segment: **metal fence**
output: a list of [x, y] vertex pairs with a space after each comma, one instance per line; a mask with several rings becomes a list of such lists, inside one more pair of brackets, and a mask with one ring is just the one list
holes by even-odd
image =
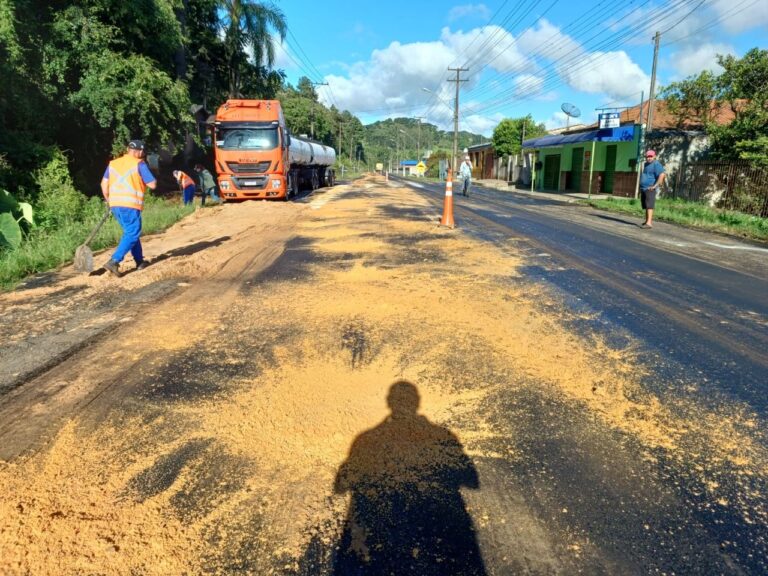
[[768, 218], [768, 171], [743, 161], [731, 162], [717, 162], [707, 161], [683, 165], [677, 173], [671, 196], [704, 203], [714, 207], [732, 210]]

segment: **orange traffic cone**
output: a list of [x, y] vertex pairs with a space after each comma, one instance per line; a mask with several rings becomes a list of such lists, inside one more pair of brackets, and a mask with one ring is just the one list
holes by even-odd
[[453, 228], [455, 225], [453, 214], [453, 189], [452, 172], [449, 168], [447, 174], [446, 189], [445, 194], [443, 214], [440, 225]]

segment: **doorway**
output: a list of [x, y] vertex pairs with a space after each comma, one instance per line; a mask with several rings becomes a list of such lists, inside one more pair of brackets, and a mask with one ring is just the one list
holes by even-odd
[[549, 155], [544, 158], [544, 175], [543, 188], [546, 190], [557, 190], [559, 182], [560, 162], [560, 154]]
[[584, 154], [584, 148], [574, 148], [572, 151], [572, 160], [570, 176], [570, 185], [572, 190], [576, 192], [581, 192], [581, 179], [583, 170]]

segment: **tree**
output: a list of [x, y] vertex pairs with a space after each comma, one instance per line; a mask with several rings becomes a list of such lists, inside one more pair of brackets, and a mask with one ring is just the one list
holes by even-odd
[[276, 6], [252, 0], [220, 0], [218, 5], [221, 12], [220, 24], [224, 38], [224, 49], [229, 82], [229, 98], [242, 97], [244, 75], [255, 73], [253, 67], [269, 70], [273, 67], [275, 58], [272, 31], [276, 31], [282, 42], [287, 32], [287, 25], [283, 14]]
[[717, 77], [711, 71], [703, 71], [697, 76], [692, 76], [682, 81], [674, 82], [660, 90], [660, 98], [665, 100], [668, 111], [676, 118], [678, 128], [682, 128], [686, 124], [691, 123], [702, 126], [706, 126], [712, 122], [719, 112], [721, 91]]
[[[669, 109], [676, 117], [679, 128], [692, 120], [703, 125], [710, 138], [710, 152], [713, 157], [725, 160], [742, 159], [768, 166], [768, 151], [765, 146], [768, 133], [768, 50], [753, 48], [740, 59], [730, 55], [718, 55], [717, 60], [724, 71], [718, 76], [706, 71], [663, 88], [660, 93], [667, 102]], [[727, 105], [736, 117], [730, 124], [724, 125], [715, 122], [718, 113]]]
[[519, 153], [522, 149], [522, 142], [524, 137], [526, 139], [544, 135], [547, 133], [546, 129], [543, 123], [537, 125], [530, 114], [522, 118], [510, 119], [505, 119], [500, 122], [494, 130], [492, 140], [494, 149], [499, 157], [503, 157]]
[[766, 137], [768, 133], [768, 51], [754, 48], [740, 59], [730, 56], [718, 55], [718, 61], [724, 70], [718, 79], [723, 101], [727, 102], [735, 114], [735, 118], [728, 126], [713, 125], [707, 129], [711, 139], [711, 150], [714, 157], [724, 159], [742, 159], [763, 165], [768, 165], [768, 151], [766, 147]]

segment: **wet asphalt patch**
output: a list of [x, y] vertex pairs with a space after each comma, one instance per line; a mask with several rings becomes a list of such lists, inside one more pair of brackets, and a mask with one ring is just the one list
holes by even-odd
[[[643, 449], [623, 434], [606, 430], [587, 412], [532, 387], [517, 394], [501, 394], [489, 404], [495, 408], [493, 417], [513, 423], [513, 444], [521, 457], [510, 461], [496, 460], [487, 463], [497, 469], [494, 476], [509, 479], [510, 491], [521, 493], [529, 506], [547, 526], [548, 532], [562, 535], [555, 541], [576, 543], [582, 551], [582, 557], [572, 560], [580, 572], [593, 574], [674, 573], [698, 574], [731, 573], [735, 565], [720, 548], [720, 537], [701, 523], [679, 493], [663, 481], [654, 465], [646, 461]], [[569, 551], [559, 550], [564, 557]]]

